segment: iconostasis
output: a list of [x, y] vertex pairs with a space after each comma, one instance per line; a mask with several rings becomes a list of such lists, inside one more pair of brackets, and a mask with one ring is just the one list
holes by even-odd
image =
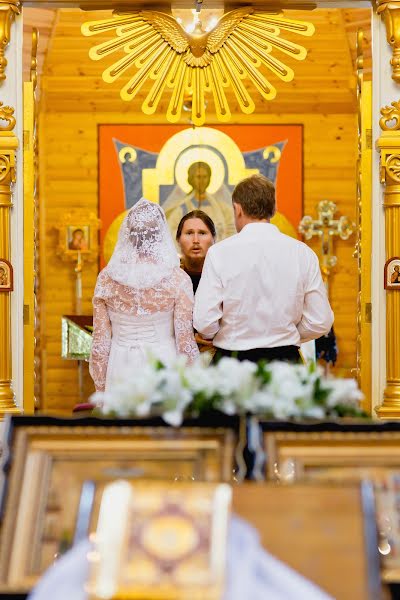
[[[260, 100], [251, 116], [233, 111], [231, 124], [220, 124], [212, 113], [203, 127], [194, 128], [185, 112], [177, 125], [167, 124], [163, 111], [152, 116], [145, 116], [139, 109], [144, 96], [138, 96], [138, 102], [122, 102], [118, 87], [103, 84], [98, 66], [87, 57], [91, 43], [79, 33], [82, 22], [106, 16], [105, 12], [59, 11], [42, 76], [42, 96], [39, 133], [40, 149], [41, 260], [40, 264], [42, 349], [41, 386], [41, 410], [69, 412], [80, 399], [79, 384], [83, 382], [85, 395], [92, 389], [86, 363], [79, 372], [76, 362], [61, 359], [61, 316], [76, 313], [76, 264], [58, 256], [60, 218], [79, 213], [79, 221], [64, 223], [64, 242], [70, 253], [77, 244], [84, 244], [88, 252], [92, 242], [91, 235], [99, 229], [96, 259], [86, 261], [82, 251], [80, 314], [91, 315], [91, 301], [97, 274], [111, 253], [123, 215], [142, 195], [164, 206], [172, 231], [191, 198], [187, 171], [194, 162], [207, 163], [210, 173], [206, 196], [223, 237], [231, 232], [229, 197], [234, 185], [249, 173], [261, 172], [275, 181], [277, 188], [277, 225], [286, 233], [300, 237], [298, 226], [303, 215], [315, 216], [318, 203], [323, 199], [336, 203], [338, 213], [356, 221], [357, 111], [354, 53], [354, 23], [362, 23], [369, 29], [369, 10], [335, 10], [292, 11], [296, 18], [314, 22], [316, 34], [304, 43], [309, 52], [308, 59], [296, 65], [294, 81], [277, 87], [277, 97], [272, 101]], [[338, 261], [332, 272], [329, 286], [339, 350], [335, 373], [349, 376], [356, 365], [357, 263], [353, 257], [355, 238], [337, 243], [335, 250]], [[317, 239], [308, 242], [318, 254], [321, 249]]]

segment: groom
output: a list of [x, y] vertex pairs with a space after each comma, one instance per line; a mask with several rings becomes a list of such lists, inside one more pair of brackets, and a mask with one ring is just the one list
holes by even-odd
[[199, 286], [195, 297], [194, 318], [194, 328], [206, 339], [212, 339], [218, 356], [235, 356], [240, 360], [284, 360], [292, 362], [299, 362], [299, 347], [301, 343], [320, 337], [329, 331], [333, 322], [333, 316], [322, 279], [317, 256], [307, 245], [281, 233], [270, 221], [275, 211], [275, 189], [271, 181], [261, 175], [254, 175], [238, 183], [232, 195], [235, 224], [238, 233], [211, 247], [207, 253]]

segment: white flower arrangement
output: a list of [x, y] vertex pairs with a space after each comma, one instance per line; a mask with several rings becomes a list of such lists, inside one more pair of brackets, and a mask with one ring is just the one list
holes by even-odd
[[280, 362], [254, 364], [250, 362], [224, 357], [215, 365], [207, 365], [202, 355], [193, 364], [187, 365], [182, 357], [167, 366], [150, 357], [147, 364], [136, 370], [126, 368], [124, 376], [113, 384], [111, 391], [95, 393], [90, 399], [103, 414], [121, 417], [143, 417], [159, 415], [170, 425], [179, 426], [185, 415], [195, 416], [205, 412], [218, 411], [229, 415], [254, 414], [267, 418], [286, 419], [315, 418], [319, 419], [349, 416], [366, 416], [359, 406], [363, 396], [354, 379], [324, 377], [321, 369], [313, 364], [307, 365], [296, 365]]

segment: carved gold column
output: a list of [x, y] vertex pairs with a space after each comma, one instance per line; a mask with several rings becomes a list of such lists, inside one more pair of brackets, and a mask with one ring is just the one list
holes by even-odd
[[[377, 142], [377, 148], [380, 152], [380, 182], [385, 185], [384, 196], [385, 224], [386, 260], [396, 257], [400, 257], [400, 101], [392, 103], [391, 107], [381, 108], [380, 126], [383, 132]], [[376, 411], [380, 418], [400, 418], [400, 289], [386, 289], [386, 384], [383, 403]], [[384, 284], [384, 269], [382, 264], [382, 287]]]
[[21, 4], [19, 0], [0, 0], [0, 83], [7, 78], [5, 72], [7, 64], [7, 60], [5, 57], [5, 50], [10, 40], [11, 25], [15, 18], [15, 15], [20, 14], [20, 10]]
[[[12, 189], [16, 175], [15, 168], [16, 150], [18, 146], [18, 139], [12, 131], [15, 125], [14, 110], [9, 107], [4, 107], [0, 101], [0, 119], [9, 122], [6, 126], [0, 126], [0, 260], [11, 261], [10, 218], [10, 213], [12, 205]], [[0, 417], [6, 412], [18, 412], [14, 400], [14, 394], [12, 388], [12, 357], [11, 334], [11, 291], [0, 290]]]

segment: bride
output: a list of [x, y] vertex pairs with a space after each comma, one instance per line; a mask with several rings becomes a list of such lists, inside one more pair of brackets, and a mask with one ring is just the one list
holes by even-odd
[[120, 379], [127, 368], [135, 369], [145, 363], [149, 352], [166, 363], [179, 354], [184, 354], [191, 362], [199, 353], [194, 339], [192, 322], [193, 292], [190, 278], [179, 266], [179, 260], [171, 237], [163, 210], [157, 205], [142, 198], [129, 212], [122, 223], [114, 252], [108, 264], [98, 276], [93, 299], [93, 340], [89, 368], [97, 391], [109, 390], [113, 381]]

